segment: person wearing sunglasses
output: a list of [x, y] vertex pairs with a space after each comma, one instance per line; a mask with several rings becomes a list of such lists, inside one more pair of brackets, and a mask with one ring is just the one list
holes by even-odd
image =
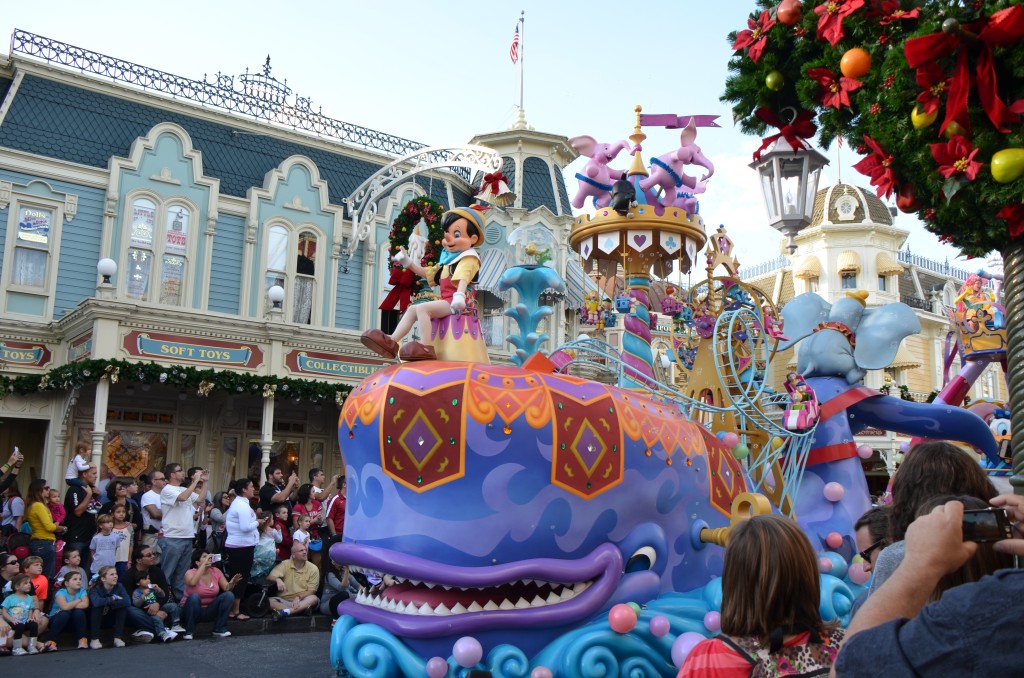
[[[857, 555], [862, 559], [862, 565], [865, 573], [871, 573], [882, 550], [892, 542], [888, 537], [890, 514], [889, 506], [872, 507], [857, 520], [854, 527], [856, 544], [859, 551]], [[853, 603], [850, 615], [854, 615], [867, 598], [869, 591], [866, 587]]]

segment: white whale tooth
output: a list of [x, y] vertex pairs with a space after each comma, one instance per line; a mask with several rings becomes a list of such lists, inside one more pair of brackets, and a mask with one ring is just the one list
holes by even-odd
[[531, 580], [533, 584], [537, 586], [537, 587], [541, 587], [546, 585], [549, 583], [548, 582], [540, 580], [534, 579], [535, 580]]
[[514, 607], [517, 609], [527, 609], [531, 607], [531, 604], [524, 599], [526, 598], [520, 598], [516, 603]]
[[578, 582], [572, 586], [572, 591], [576, 594], [582, 593], [588, 586], [587, 582]]
[[364, 589], [360, 589], [360, 590], [357, 595], [357, 600], [356, 598], [357, 603], [363, 603], [366, 601], [366, 597], [367, 597]]
[[485, 604], [483, 608], [486, 611], [494, 611], [499, 609], [499, 606], [491, 600], [488, 600]]
[[502, 602], [498, 607], [502, 610], [510, 610], [515, 609], [516, 605], [512, 604], [510, 600], [506, 598]]
[[560, 602], [561, 598], [552, 590], [548, 595], [546, 601], [547, 603], [552, 604]]
[[386, 609], [391, 611], [395, 611], [397, 607], [397, 602], [393, 599], [389, 599], [386, 605]]
[[456, 603], [451, 609], [452, 614], [462, 614], [468, 611], [466, 607], [460, 603]]
[[447, 606], [440, 602], [434, 609], [434, 615], [446, 616], [452, 614], [452, 611], [447, 608]]
[[448, 585], [442, 585], [443, 589], [447, 591], [451, 590], [452, 586]]
[[409, 579], [408, 582], [409, 583], [415, 586], [418, 586], [422, 584], [422, 581], [413, 579]]
[[485, 610], [477, 601], [473, 601], [468, 608], [467, 607], [468, 612], [477, 612]]
[[535, 595], [531, 602], [531, 606], [537, 607], [545, 605], [545, 601], [539, 595]]
[[425, 582], [425, 586], [429, 589], [431, 589], [435, 588], [438, 584], [431, 582]]
[[395, 612], [400, 613], [405, 613], [406, 609], [406, 603], [401, 601], [396, 604]]
[[428, 603], [424, 603], [418, 610], [418, 614], [423, 615], [433, 615], [433, 609]]
[[572, 599], [576, 595], [572, 589], [568, 588], [564, 588], [559, 596], [560, 600], [564, 601]]

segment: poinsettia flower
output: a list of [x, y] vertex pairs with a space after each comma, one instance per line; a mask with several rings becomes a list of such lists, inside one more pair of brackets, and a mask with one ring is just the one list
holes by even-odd
[[879, 25], [884, 26], [901, 21], [919, 18], [919, 8], [916, 7], [909, 11], [901, 9], [899, 0], [882, 0], [879, 2], [876, 0], [875, 5], [872, 10], [871, 15], [880, 17]]
[[996, 214], [998, 218], [1008, 221], [1009, 231], [1011, 239], [1016, 239], [1024, 236], [1024, 204], [1006, 205], [1001, 211]]
[[929, 115], [937, 110], [942, 96], [947, 90], [949, 78], [942, 69], [936, 63], [932, 62], [916, 70], [916, 82], [923, 90], [917, 98], [923, 114]]
[[930, 149], [934, 159], [940, 165], [938, 172], [947, 179], [956, 175], [964, 174], [968, 180], [973, 181], [984, 164], [973, 159], [980, 150], [973, 147], [968, 139], [960, 135], [954, 135], [947, 143], [930, 144]]
[[817, 36], [819, 40], [826, 40], [834, 47], [846, 35], [842, 24], [845, 17], [849, 16], [864, 6], [864, 0], [830, 0], [816, 7], [814, 11], [820, 16], [817, 26]]
[[813, 68], [807, 70], [807, 75], [821, 86], [823, 91], [819, 101], [826, 106], [832, 106], [838, 109], [844, 106], [850, 107], [851, 103], [849, 93], [858, 89], [864, 85], [860, 81], [843, 76], [838, 77], [826, 68]]
[[871, 185], [876, 187], [877, 197], [888, 199], [896, 189], [896, 177], [894, 171], [890, 168], [895, 158], [890, 154], [886, 153], [877, 142], [865, 134], [863, 137], [866, 144], [874, 152], [853, 165], [853, 169], [871, 178]]
[[766, 46], [768, 32], [776, 23], [767, 10], [762, 12], [758, 20], [748, 19], [749, 30], [743, 30], [738, 33], [733, 45], [733, 50], [740, 50], [749, 47], [748, 56], [756, 63], [761, 57]]

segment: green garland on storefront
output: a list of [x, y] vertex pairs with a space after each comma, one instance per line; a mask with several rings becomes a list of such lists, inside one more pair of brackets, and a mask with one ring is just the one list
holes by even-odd
[[237, 395], [260, 395], [266, 398], [292, 399], [316, 403], [333, 402], [340, 407], [352, 389], [351, 386], [320, 381], [255, 375], [225, 370], [203, 369], [187, 366], [167, 366], [154, 363], [131, 362], [120, 360], [84, 360], [57, 367], [42, 375], [0, 376], [0, 399], [11, 394], [25, 395], [38, 392], [65, 391], [107, 379], [113, 384], [121, 380], [133, 383], [170, 386], [193, 390], [198, 396], [205, 397], [214, 391]]
[[[786, 124], [802, 111], [810, 112], [819, 129], [819, 143], [826, 149], [839, 137], [860, 153], [873, 158], [872, 185], [891, 184], [900, 210], [918, 213], [928, 229], [973, 257], [1004, 248], [1011, 239], [1024, 237], [1024, 178], [1000, 182], [993, 177], [992, 160], [997, 151], [1024, 164], [1024, 128], [1019, 122], [1003, 124], [1007, 132], [1000, 132], [983, 108], [977, 82], [982, 71], [995, 78], [995, 95], [1014, 112], [1024, 112], [1024, 42], [1017, 33], [1017, 0], [839, 0], [806, 2], [758, 0], [749, 31], [731, 33], [729, 40], [733, 46], [740, 37], [740, 48], [729, 63], [730, 75], [721, 99], [732, 104], [735, 119], [744, 132], [764, 137], [779, 132], [754, 114], [765, 106]], [[958, 124], [948, 126], [945, 137], [940, 132], [956, 83], [970, 83], [963, 120], [969, 120], [970, 130]], [[907, 40], [925, 36], [944, 41], [951, 49], [931, 51], [917, 68], [911, 68], [905, 55]], [[864, 49], [871, 60], [866, 73], [841, 80], [841, 60], [854, 48]], [[946, 159], [933, 145], [947, 145], [957, 135], [968, 144]], [[849, 105], [825, 103], [840, 90], [848, 90]], [[917, 105], [938, 106], [931, 123], [920, 108], [911, 119]], [[976, 149], [972, 160], [984, 164], [966, 173], [964, 159]], [[823, 85], [821, 70], [812, 78], [808, 70], [825, 69], [835, 77]], [[1007, 29], [1008, 37], [990, 39], [996, 24]], [[869, 147], [865, 135], [875, 142], [881, 151]], [[825, 37], [838, 38], [834, 47]], [[959, 71], [968, 77], [954, 80]], [[793, 22], [794, 10], [802, 17]]]

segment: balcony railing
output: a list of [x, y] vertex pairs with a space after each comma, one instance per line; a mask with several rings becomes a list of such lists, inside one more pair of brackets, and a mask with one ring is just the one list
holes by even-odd
[[746, 280], [758, 277], [785, 267], [789, 266], [789, 260], [785, 255], [780, 255], [774, 259], [756, 264], [752, 266], [742, 268], [739, 273], [741, 279]]
[[901, 295], [900, 299], [902, 303], [914, 308], [930, 312], [934, 312], [934, 307], [932, 302], [912, 295]]
[[948, 261], [942, 262], [918, 255], [912, 253], [908, 250], [902, 250], [898, 252], [898, 258], [901, 263], [912, 265], [925, 270], [943, 275], [950, 276], [962, 281], [966, 279], [973, 271], [953, 266]]

